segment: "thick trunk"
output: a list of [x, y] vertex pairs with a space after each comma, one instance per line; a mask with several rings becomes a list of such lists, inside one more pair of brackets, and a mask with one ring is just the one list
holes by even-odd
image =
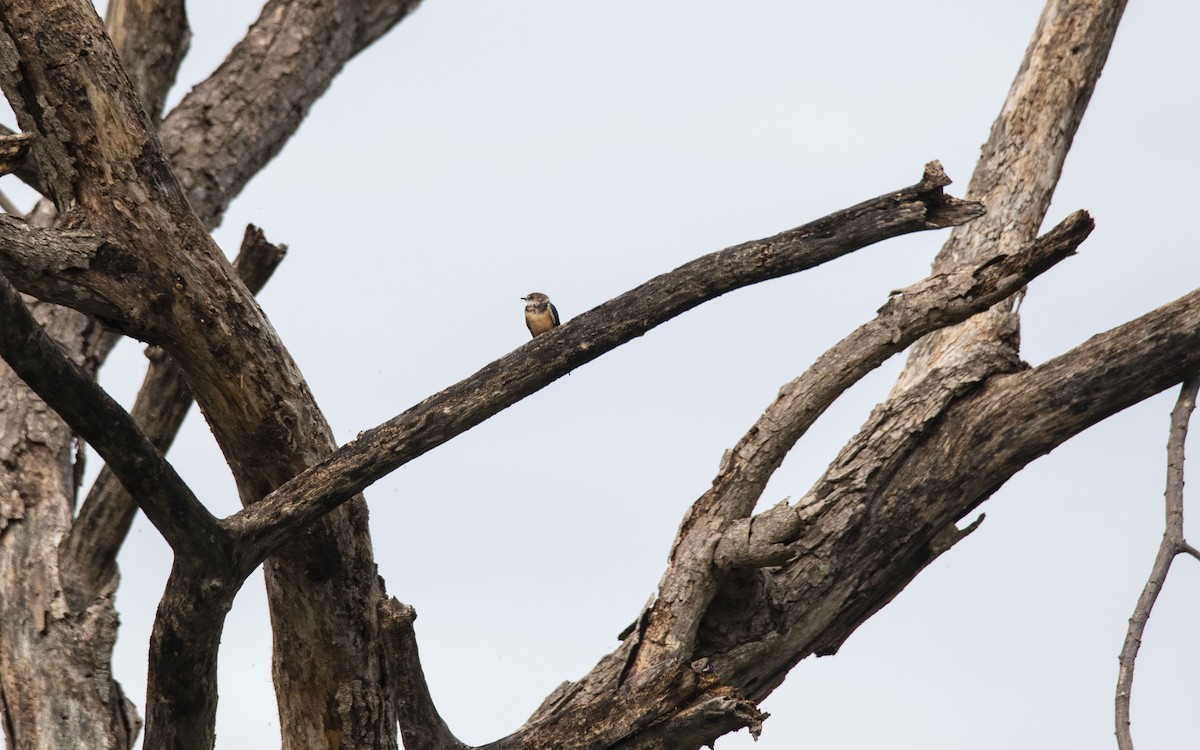
[[[17, 749], [110, 748], [121, 750], [132, 746], [141, 724], [111, 673], [110, 658], [119, 625], [113, 599], [118, 580], [114, 569], [93, 596], [81, 599], [66, 596], [60, 573], [58, 543], [71, 525], [77, 481], [72, 435], [68, 427], [4, 365], [0, 364], [0, 513], [0, 685], [7, 747]], [[65, 308], [34, 302], [36, 315], [56, 339], [82, 362], [89, 319]]]
[[[417, 3], [365, 2], [354, 6], [319, 0], [271, 1], [247, 37], [210, 81], [196, 89], [162, 128], [162, 138], [186, 187], [186, 197], [170, 173], [151, 130], [167, 81], [136, 63], [130, 69], [135, 87], [150, 103], [150, 118], [145, 118], [98, 26], [90, 4], [62, 0], [50, 3], [0, 2], [0, 18], [10, 39], [2, 51], [11, 64], [5, 88], [23, 126], [39, 135], [34, 148], [43, 187], [83, 236], [105, 238], [107, 289], [116, 305], [91, 310], [164, 347], [183, 370], [234, 471], [244, 502], [252, 502], [333, 449], [332, 435], [297, 369], [263, 315], [205, 232], [250, 177], [277, 152], [346, 61], [405, 16]], [[326, 745], [385, 747], [395, 744], [395, 723], [384, 703], [376, 605], [383, 598], [372, 556], [364, 506], [360, 498], [320, 522], [267, 567], [276, 642], [275, 671], [286, 747]], [[141, 24], [163, 20], [180, 41], [187, 31], [178, 3], [129, 2], [114, 4], [111, 19], [122, 54], [144, 56], [176, 52], [157, 43]]]

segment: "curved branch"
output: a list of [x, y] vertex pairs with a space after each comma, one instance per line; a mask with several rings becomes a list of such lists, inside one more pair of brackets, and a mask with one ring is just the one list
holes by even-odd
[[1145, 627], [1158, 596], [1165, 583], [1171, 564], [1176, 556], [1189, 551], [1183, 532], [1183, 498], [1185, 445], [1189, 422], [1196, 405], [1197, 394], [1200, 389], [1200, 378], [1191, 378], [1183, 386], [1171, 415], [1168, 445], [1168, 466], [1165, 496], [1166, 513], [1164, 534], [1150, 574], [1130, 619], [1127, 632], [1119, 658], [1119, 674], [1116, 688], [1115, 707], [1116, 736], [1119, 750], [1133, 750], [1130, 726], [1130, 704], [1135, 665]]
[[839, 395], [873, 369], [926, 334], [964, 320], [1003, 299], [1073, 252], [1095, 226], [1083, 211], [1074, 213], [1054, 230], [1021, 250], [934, 275], [915, 285], [894, 293], [875, 319], [860, 327], [818, 358], [805, 373], [783, 387], [777, 399], [725, 457], [711, 488], [692, 505], [681, 524], [637, 658], [637, 669], [643, 669], [662, 660], [692, 654], [696, 631], [719, 584], [714, 565], [726, 569], [748, 566], [764, 567], [784, 564], [797, 554], [790, 545], [802, 526], [796, 509], [782, 503], [753, 518], [748, 518], [770, 478], [795, 443]]
[[208, 79], [194, 87], [164, 120], [159, 135], [192, 207], [210, 229], [219, 224], [226, 208], [253, 176], [281, 150], [313, 105], [351, 58], [385, 33], [419, 5], [419, 0], [371, 0], [349, 3], [338, 0], [271, 0], [234, 50]]
[[[116, 556], [136, 515], [137, 505], [109, 466], [104, 466], [80, 509], [77, 519], [59, 545], [63, 583], [68, 595], [78, 601], [84, 601], [100, 589], [115, 572]], [[160, 349], [153, 348], [147, 352], [150, 365], [131, 412], [134, 421], [159, 452], [166, 454], [192, 403], [192, 398], [179, 367]], [[257, 295], [283, 258], [287, 247], [270, 244], [260, 229], [250, 224], [245, 231], [240, 252], [234, 263], [235, 269], [250, 291]]]
[[268, 497], [231, 518], [254, 542], [259, 554], [268, 555], [312, 521], [388, 473], [513, 404], [583, 364], [706, 301], [738, 288], [807, 269], [887, 238], [967, 221], [978, 215], [979, 207], [942, 194], [942, 187], [950, 182], [937, 162], [929, 164], [921, 182], [766, 239], [745, 243], [702, 257], [658, 277], [563, 324], [387, 422], [365, 432], [325, 460], [286, 483]]
[[68, 359], [62, 350], [32, 318], [16, 291], [4, 278], [0, 276], [0, 353], [18, 375], [75, 430], [94, 446], [136, 499], [177, 555], [187, 555], [196, 560], [210, 560], [229, 553], [232, 548], [228, 535], [214, 517], [198, 501], [187, 486], [134, 423], [131, 417], [114, 401], [79, 367]]

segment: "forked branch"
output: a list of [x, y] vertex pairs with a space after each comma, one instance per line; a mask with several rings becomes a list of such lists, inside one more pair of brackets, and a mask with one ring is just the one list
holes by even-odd
[[[115, 572], [115, 559], [137, 512], [137, 502], [125, 489], [110, 467], [104, 466], [83, 503], [75, 522], [60, 544], [60, 567], [66, 593], [81, 602], [96, 593]], [[131, 412], [134, 421], [159, 452], [166, 455], [193, 401], [181, 370], [161, 349], [153, 348], [148, 353], [150, 365]], [[287, 247], [269, 243], [260, 229], [250, 224], [245, 231], [240, 252], [234, 263], [235, 270], [251, 292], [257, 295], [284, 257]]]
[[1117, 743], [1120, 750], [1133, 750], [1130, 716], [1130, 706], [1135, 664], [1145, 627], [1158, 596], [1166, 580], [1171, 565], [1176, 556], [1185, 553], [1200, 559], [1200, 552], [1187, 543], [1183, 531], [1183, 500], [1185, 445], [1190, 417], [1195, 408], [1197, 393], [1200, 389], [1200, 377], [1193, 377], [1184, 383], [1171, 415], [1167, 451], [1168, 455], [1165, 497], [1165, 529], [1152, 569], [1131, 617], [1119, 659], [1119, 670], [1115, 700], [1115, 718]]
[[695, 646], [696, 631], [717, 589], [717, 568], [762, 567], [785, 564], [798, 553], [792, 546], [802, 527], [800, 511], [784, 502], [753, 518], [749, 516], [769, 480], [793, 446], [837, 397], [885, 360], [928, 333], [962, 321], [1006, 298], [1062, 259], [1071, 255], [1092, 230], [1093, 221], [1081, 210], [1066, 218], [1058, 227], [1020, 250], [935, 274], [917, 284], [896, 292], [875, 317], [828, 350], [802, 375], [784, 386], [776, 399], [724, 459], [710, 489], [694, 503], [681, 525], [637, 654], [636, 669], [644, 669], [664, 659], [690, 654]]
[[103, 457], [177, 554], [190, 556], [196, 560], [208, 560], [232, 549], [223, 527], [201, 504], [182, 480], [136, 425], [131, 417], [81, 368], [72, 361], [31, 316], [17, 291], [0, 275], [0, 354], [20, 377]]
[[891, 237], [958, 224], [981, 215], [983, 207], [945, 195], [941, 189], [950, 182], [937, 161], [929, 163], [920, 182], [768, 238], [741, 244], [701, 257], [598, 306], [490, 364], [472, 376], [432, 396], [389, 421], [371, 429], [230, 520], [240, 525], [265, 557], [302, 528], [385, 475], [597, 357], [708, 300], [755, 283], [799, 272]]

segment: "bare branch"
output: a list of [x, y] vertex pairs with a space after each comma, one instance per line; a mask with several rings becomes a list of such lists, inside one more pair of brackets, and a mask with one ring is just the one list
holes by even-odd
[[1142, 640], [1143, 633], [1157, 598], [1166, 580], [1171, 564], [1176, 556], [1184, 552], [1192, 553], [1184, 538], [1183, 527], [1183, 498], [1185, 447], [1189, 421], [1196, 405], [1197, 394], [1200, 389], [1200, 378], [1193, 377], [1184, 383], [1171, 415], [1168, 445], [1167, 478], [1165, 494], [1165, 525], [1163, 537], [1150, 574], [1131, 617], [1119, 659], [1119, 674], [1116, 688], [1115, 715], [1117, 744], [1120, 750], [1133, 750], [1130, 723], [1130, 703], [1136, 659]]
[[187, 20], [184, 0], [109, 0], [105, 16], [105, 28], [144, 107], [152, 122], [159, 123], [167, 95], [176, 78], [180, 64], [188, 51], [191, 35]]
[[[1047, 211], [1068, 152], [1105, 63], [1127, 0], [1047, 0], [1039, 23], [973, 173], [966, 197], [988, 207], [988, 215], [980, 221], [953, 231], [935, 260], [935, 270], [944, 270], [1021, 246], [1036, 236]], [[997, 360], [996, 348], [1007, 349], [1014, 359], [1018, 348], [1019, 320], [1010, 301], [965, 323], [928, 336], [915, 346], [896, 387], [901, 390], [947, 361], [956, 362], [975, 356]]]
[[593, 748], [634, 749], [699, 747], [712, 737], [743, 727], [749, 727], [756, 736], [767, 716], [734, 690], [723, 684], [707, 659], [701, 658], [690, 663], [674, 661], [662, 663], [626, 684], [585, 704], [574, 706], [549, 720], [532, 722], [513, 735], [483, 746], [479, 750], [521, 750], [525, 748], [553, 748], [557, 750], [589, 750]]
[[145, 436], [138, 430], [131, 417], [80, 368], [68, 359], [63, 351], [35, 322], [17, 293], [6, 279], [0, 278], [0, 353], [18, 375], [77, 432], [85, 438], [106, 460], [177, 554], [187, 554], [197, 560], [207, 560], [232, 549], [228, 536], [215, 518], [205, 509]]
[[148, 718], [143, 747], [159, 750], [188, 750], [214, 747], [215, 731], [217, 653], [225, 617], [243, 580], [243, 575], [232, 575], [232, 566], [222, 569], [196, 570], [185, 567], [186, 562], [177, 556], [158, 607], [150, 640], [146, 714]]
[[[997, 376], [951, 392], [929, 379], [905, 392], [904, 401], [881, 405], [798, 506], [802, 531], [793, 544], [801, 554], [780, 568], [763, 571], [748, 599], [721, 592], [710, 606], [698, 637], [698, 648], [725, 655], [714, 660], [720, 673], [754, 700], [769, 694], [796, 662], [810, 654], [832, 654], [863, 621], [889, 601], [945, 547], [935, 541], [942, 530], [977, 507], [1025, 465], [1103, 419], [1200, 372], [1200, 290], [1101, 335], [1038, 367]], [[746, 613], [764, 609], [780, 613], [770, 620], [745, 622]], [[722, 640], [729, 631], [739, 633], [737, 645]]]
[[702, 303], [734, 289], [804, 270], [889, 237], [945, 226], [947, 222], [968, 221], [981, 209], [943, 194], [942, 187], [949, 182], [936, 161], [928, 165], [921, 182], [766, 239], [748, 242], [702, 257], [658, 277], [563, 324], [387, 422], [365, 432], [324, 461], [291, 480], [267, 498], [231, 518], [253, 537], [265, 556], [306, 525], [383, 476], [595, 358]]
[[434, 705], [422, 668], [413, 625], [417, 614], [412, 607], [401, 603], [393, 597], [381, 604], [380, 620], [391, 678], [392, 694], [405, 750], [465, 750], [466, 746], [453, 735]]
[[[203, 228], [215, 224], [221, 210], [288, 137], [346, 59], [411, 8], [411, 4], [382, 0], [348, 4], [334, 0], [272, 0], [259, 22], [209, 85], [192, 92], [190, 115], [163, 125], [161, 142], [182, 160], [175, 164], [186, 188], [181, 186], [88, 0], [0, 0], [0, 80], [22, 127], [37, 134], [34, 150], [46, 192], [74, 227], [87, 227], [103, 238], [111, 285], [95, 265], [79, 272], [75, 281], [96, 286], [89, 310], [117, 329], [163, 347], [184, 371], [235, 476], [244, 502], [260, 498], [334, 449], [333, 435], [300, 371], [273, 328]], [[307, 747], [329, 742], [328, 727], [339, 726], [343, 743], [383, 747], [395, 744], [396, 728], [349, 705], [355, 695], [377, 706], [383, 690], [376, 609], [361, 604], [379, 598], [364, 504], [358, 499], [331, 515], [265, 567], [272, 611], [304, 611], [312, 616], [276, 618], [276, 665], [305, 663], [303, 671], [278, 667], [274, 674], [286, 743]], [[153, 702], [147, 717], [147, 735], [163, 737], [177, 719], [170, 702]], [[39, 296], [89, 303], [85, 293], [43, 288]], [[201, 668], [212, 653], [196, 654], [198, 680], [208, 676]], [[307, 644], [327, 644], [314, 654]]]
[[[705, 514], [730, 520], [744, 518], [759, 500], [766, 482], [794, 444], [839, 395], [871, 370], [924, 335], [964, 320], [1015, 292], [1060, 261], [1073, 254], [1095, 225], [1083, 210], [1068, 216], [1052, 231], [1010, 255], [1001, 254], [978, 263], [934, 275], [913, 286], [900, 290], [880, 309], [878, 317], [855, 331], [822, 355], [804, 374], [787, 384], [758, 421], [727, 456], [713, 484], [711, 502], [703, 506]], [[726, 544], [724, 537], [717, 550], [717, 563], [725, 567], [778, 563], [756, 561], [755, 544], [744, 547], [745, 557]], [[747, 543], [753, 539], [747, 524]], [[701, 508], [694, 507], [693, 518]]]
[[[82, 506], [76, 520], [60, 545], [60, 566], [67, 594], [82, 602], [99, 590], [115, 572], [115, 559], [136, 514], [137, 505], [109, 467], [105, 465]], [[179, 367], [159, 348], [151, 347], [147, 353], [150, 365], [131, 413], [134, 421], [159, 452], [165, 455], [193, 401]], [[269, 243], [260, 229], [250, 224], [246, 230], [234, 267], [252, 293], [257, 294], [283, 259], [287, 248]]]
[[777, 398], [724, 459], [711, 488], [694, 503], [681, 524], [637, 658], [637, 669], [643, 669], [664, 659], [692, 654], [696, 631], [717, 589], [714, 565], [724, 568], [782, 565], [798, 552], [790, 546], [802, 529], [800, 511], [784, 502], [752, 518], [748, 518], [770, 478], [791, 448], [837, 397], [871, 370], [924, 335], [977, 314], [1021, 288], [1063, 258], [1070, 256], [1094, 226], [1088, 214], [1079, 210], [1046, 235], [1018, 251], [935, 274], [917, 284], [894, 293], [875, 319], [860, 327], [822, 355], [804, 374], [784, 386]]
[[35, 227], [16, 216], [0, 215], [0, 269], [13, 285], [22, 291], [35, 297], [85, 311], [102, 318], [115, 318], [121, 311], [109, 302], [104, 295], [72, 281], [71, 276], [91, 268], [101, 274], [106, 266], [103, 241], [95, 232], [84, 229], [44, 229]]
[[269, 0], [251, 28], [214, 74], [191, 90], [163, 121], [159, 136], [193, 208], [209, 228], [218, 225], [227, 206], [257, 172], [278, 153], [347, 61], [390, 29], [420, 4], [414, 0], [370, 0], [349, 4], [336, 0]]

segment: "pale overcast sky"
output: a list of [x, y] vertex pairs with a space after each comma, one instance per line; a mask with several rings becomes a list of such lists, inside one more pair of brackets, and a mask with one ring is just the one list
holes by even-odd
[[[260, 300], [303, 370], [342, 442], [527, 341], [519, 296], [546, 291], [565, 320], [699, 254], [782, 230], [918, 180], [925, 162], [940, 158], [961, 196], [1043, 5], [1032, 0], [799, 3], [427, 0], [408, 20], [349, 65], [283, 152], [237, 200], [215, 236], [232, 253], [249, 221], [291, 250]], [[419, 643], [435, 700], [453, 731], [468, 744], [487, 742], [516, 729], [556, 684], [586, 673], [653, 593], [682, 513], [710, 482], [720, 459], [786, 382], [883, 304], [889, 291], [924, 277], [945, 233], [925, 233], [878, 245], [810, 272], [741, 290], [688, 313], [592, 363], [380, 482], [367, 492], [377, 559], [390, 593], [417, 607]], [[1124, 630], [1161, 536], [1166, 427], [1173, 392], [1121, 414], [1031, 465], [984, 506], [988, 518], [971, 538], [940, 559], [831, 657], [803, 661], [762, 707], [772, 714], [756, 746], [745, 732], [718, 740], [719, 749], [1111, 747], [1113, 687]], [[1034, 283], [1022, 309], [1025, 358], [1035, 364], [1196, 287], [1200, 274], [1195, 233], [1200, 5], [1181, 2], [1131, 3], [1047, 218], [1047, 228], [1078, 207], [1091, 210], [1098, 227], [1079, 254]], [[1134, 736], [1140, 750], [1179, 748], [1200, 739], [1195, 687], [1200, 565], [1180, 559], [1148, 628], [1135, 686]], [[279, 742], [270, 673], [270, 638], [260, 574], [245, 586], [227, 623], [221, 656], [218, 748], [269, 747]], [[140, 518], [122, 555], [116, 676], [142, 707], [148, 634], [169, 566], [168, 548]], [[767, 491], [764, 504], [801, 495], [889, 388], [901, 364], [897, 357], [846, 395], [796, 448]], [[192, 2], [193, 47], [170, 105], [213, 69], [257, 14], [253, 2]], [[202, 419], [193, 411], [170, 458], [215, 513], [237, 509], [236, 492]], [[103, 375], [104, 384], [128, 404], [140, 380], [141, 346], [126, 342]]]

